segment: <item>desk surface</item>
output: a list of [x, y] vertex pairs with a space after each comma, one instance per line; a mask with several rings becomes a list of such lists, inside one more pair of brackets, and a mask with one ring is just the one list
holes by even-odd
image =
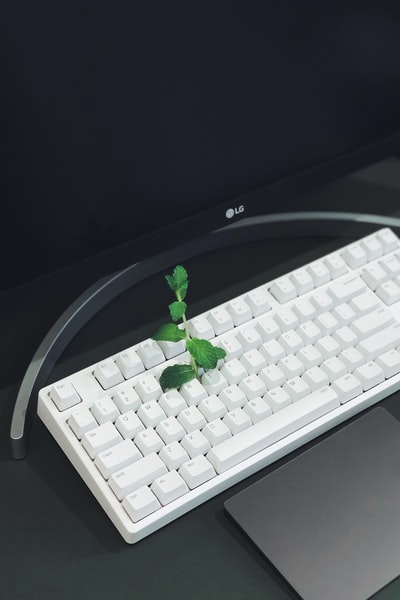
[[[1, 319], [4, 335], [2, 388], [0, 394], [0, 476], [1, 480], [0, 519], [1, 544], [0, 563], [2, 597], [11, 600], [39, 597], [43, 600], [84, 598], [100, 600], [136, 598], [209, 600], [219, 598], [263, 600], [289, 600], [297, 597], [242, 535], [223, 512], [224, 501], [283, 462], [276, 463], [221, 494], [133, 546], [125, 543], [40, 421], [36, 419], [33, 427], [28, 457], [20, 461], [11, 460], [8, 442], [9, 425], [19, 381], [28, 360], [46, 329], [75, 295], [81, 282], [70, 276], [61, 289], [58, 275], [1, 300]], [[214, 253], [186, 263], [191, 279], [190, 298], [193, 314], [327, 252], [347, 242], [343, 240], [302, 238], [280, 241], [266, 241]], [[78, 369], [148, 336], [165, 317], [165, 307], [170, 298], [161, 277], [157, 275], [131, 290], [115, 301], [88, 325], [69, 347], [52, 375], [51, 380]], [[400, 578], [374, 597], [379, 600], [400, 597]], [[400, 420], [399, 396], [395, 394], [381, 403]]]

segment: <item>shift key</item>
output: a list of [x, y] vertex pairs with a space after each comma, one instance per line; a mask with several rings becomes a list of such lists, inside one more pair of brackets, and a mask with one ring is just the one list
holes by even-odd
[[381, 330], [359, 342], [357, 348], [365, 357], [367, 361], [373, 360], [385, 352], [400, 345], [400, 323], [395, 323]]

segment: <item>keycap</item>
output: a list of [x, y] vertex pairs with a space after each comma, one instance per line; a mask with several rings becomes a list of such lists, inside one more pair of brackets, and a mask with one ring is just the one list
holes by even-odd
[[150, 489], [158, 499], [163, 506], [175, 500], [189, 491], [189, 488], [181, 476], [174, 470], [155, 479], [151, 485]]
[[59, 411], [63, 411], [82, 402], [80, 397], [71, 383], [65, 381], [61, 381], [54, 384], [51, 388], [50, 392], [50, 396], [54, 403], [57, 407]]
[[158, 343], [154, 340], [148, 339], [141, 343], [137, 346], [136, 351], [138, 355], [147, 369], [149, 369], [165, 361], [165, 357]]
[[102, 387], [106, 390], [124, 381], [124, 378], [120, 370], [112, 359], [107, 359], [95, 366], [94, 375]]
[[282, 304], [283, 304], [297, 297], [296, 287], [288, 277], [281, 277], [273, 282], [269, 290], [272, 296]]
[[98, 453], [95, 459], [95, 463], [104, 478], [108, 479], [112, 473], [142, 458], [142, 456], [138, 449], [131, 440], [126, 439], [121, 442], [104, 451]]
[[132, 347], [120, 353], [116, 358], [115, 362], [125, 378], [126, 379], [130, 378], [144, 371], [144, 366], [142, 361], [136, 351]]
[[82, 445], [86, 450], [91, 458], [94, 459], [97, 454], [102, 451], [123, 440], [121, 436], [110, 420], [103, 424], [84, 433], [82, 437]]
[[213, 478], [216, 474], [211, 464], [203, 455], [200, 455], [183, 464], [180, 468], [178, 472], [186, 482], [189, 488], [193, 489]]
[[140, 459], [111, 475], [109, 482], [110, 487], [120, 501], [129, 493], [139, 489], [143, 486], [150, 485], [158, 477], [167, 472], [166, 466], [156, 453], [152, 453]]
[[147, 486], [143, 486], [134, 492], [127, 495], [122, 501], [122, 505], [134, 523], [139, 521], [154, 512], [160, 508], [160, 504], [159, 502], [153, 493]]

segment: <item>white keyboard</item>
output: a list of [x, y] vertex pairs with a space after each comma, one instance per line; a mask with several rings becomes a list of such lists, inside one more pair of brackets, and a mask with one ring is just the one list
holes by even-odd
[[147, 340], [42, 389], [39, 394], [38, 414], [125, 540], [134, 543], [222, 491], [397, 390], [400, 382], [400, 242], [391, 229], [385, 228], [294, 271], [249, 291], [190, 320], [191, 333], [225, 348], [226, 356], [215, 369], [175, 390], [163, 392], [157, 380], [167, 365], [187, 361], [184, 345]]

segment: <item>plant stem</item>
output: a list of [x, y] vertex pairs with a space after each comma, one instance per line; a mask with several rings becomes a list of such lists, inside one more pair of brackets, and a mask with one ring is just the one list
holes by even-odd
[[[190, 340], [192, 339], [189, 332], [188, 327], [188, 325], [185, 313], [182, 315], [182, 319], [184, 326], [186, 341]], [[197, 362], [194, 357], [190, 354], [190, 363], [192, 366], [195, 372], [197, 380], [198, 378], [199, 380], [199, 368]]]

